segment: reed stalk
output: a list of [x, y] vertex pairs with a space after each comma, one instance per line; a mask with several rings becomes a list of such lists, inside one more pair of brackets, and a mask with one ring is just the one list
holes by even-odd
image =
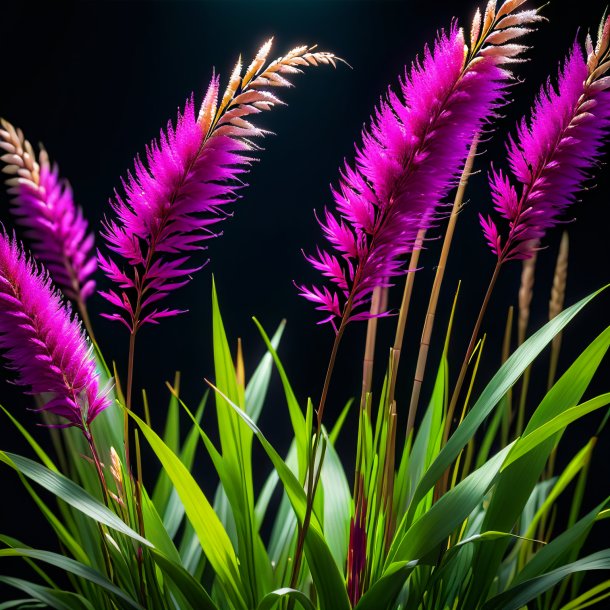
[[[535, 250], [532, 257], [523, 261], [522, 266], [521, 282], [518, 297], [519, 310], [518, 321], [518, 346], [522, 345], [526, 339], [530, 316], [531, 304], [533, 296], [533, 289], [535, 281], [535, 272], [537, 257]], [[525, 419], [525, 412], [531, 374], [531, 366], [527, 366], [523, 376], [520, 390], [520, 394], [516, 427], [516, 436], [520, 436], [523, 431]]]
[[[563, 233], [557, 258], [549, 304], [549, 320], [553, 319], [563, 310], [565, 299], [567, 280], [569, 249], [569, 239], [568, 234], [565, 230]], [[562, 338], [562, 333], [558, 333], [552, 340], [550, 361], [547, 385], [547, 389], [550, 390], [555, 381]]]
[[427, 310], [421, 339], [408, 415], [406, 435], [409, 435], [413, 429], [422, 386], [423, 382], [439, 297], [459, 212], [462, 208], [465, 191], [471, 174], [479, 141], [478, 133], [473, 139], [463, 170], [455, 197], [452, 209], [444, 239], [440, 257], [435, 276]]

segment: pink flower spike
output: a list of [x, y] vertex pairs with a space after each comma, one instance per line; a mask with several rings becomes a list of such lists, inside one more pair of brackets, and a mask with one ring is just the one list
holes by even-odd
[[120, 264], [111, 256], [100, 253], [98, 258], [101, 269], [120, 288], [120, 298], [114, 290], [99, 293], [119, 310], [117, 314], [104, 316], [113, 320], [120, 320], [134, 333], [145, 323], [157, 324], [161, 318], [181, 314], [181, 309], [151, 309], [152, 305], [189, 282], [193, 273], [205, 266], [192, 263], [191, 258], [196, 252], [205, 249], [207, 240], [219, 235], [215, 225], [230, 216], [229, 206], [235, 202], [244, 186], [243, 177], [254, 160], [250, 153], [258, 149], [251, 140], [267, 133], [250, 122], [252, 117], [281, 103], [271, 89], [290, 85], [287, 77], [301, 72], [303, 67], [335, 63], [334, 55], [301, 46], [292, 50], [285, 56], [266, 63], [272, 45], [270, 40], [260, 50], [254, 61], [243, 75], [241, 60], [237, 64], [221, 97], [219, 76], [213, 75], [200, 109], [196, 111], [193, 95], [187, 101], [174, 126], [171, 122], [160, 136], [147, 147], [145, 158], [136, 157], [134, 170], [123, 183], [124, 195], [116, 194], [111, 202], [114, 218], [105, 220], [103, 237], [109, 250], [124, 260]]
[[589, 36], [586, 43], [587, 54], [586, 58], [580, 43], [575, 42], [561, 69], [555, 87], [550, 82], [543, 87], [532, 108], [530, 118], [522, 120], [518, 126], [516, 138], [510, 138], [507, 147], [511, 178], [492, 170], [489, 178], [494, 207], [509, 223], [508, 234], [501, 249], [499, 235], [492, 244], [489, 222], [482, 222], [485, 237], [500, 261], [531, 258], [547, 230], [557, 225], [566, 209], [574, 202], [585, 181], [590, 177], [602, 152], [602, 146], [610, 128], [610, 77], [604, 75], [608, 72], [610, 33], [610, 18], [606, 18], [600, 29], [600, 36], [595, 50]]
[[28, 393], [50, 397], [38, 411], [47, 411], [67, 420], [66, 426], [78, 427], [88, 434], [88, 427], [98, 414], [109, 406], [108, 388], [100, 391], [95, 361], [80, 324], [73, 316], [68, 304], [62, 302], [60, 295], [53, 287], [47, 274], [26, 257], [21, 247], [2, 230], [0, 234], [0, 348], [8, 362], [7, 367], [16, 372], [16, 384], [30, 388]]
[[25, 236], [31, 241], [32, 251], [48, 270], [53, 281], [68, 298], [82, 305], [95, 290], [95, 282], [91, 279], [98, 266], [93, 252], [94, 238], [80, 208], [75, 205], [71, 188], [67, 181], [61, 179], [57, 165], [52, 166], [45, 150], [41, 150], [37, 159], [32, 146], [24, 137], [23, 133], [4, 119], [0, 119], [0, 147], [6, 152], [0, 159], [6, 164], [4, 171], [10, 175], [6, 181], [16, 222], [25, 229]]
[[362, 146], [357, 146], [354, 163], [346, 163], [341, 171], [338, 187], [331, 189], [336, 211], [326, 210], [323, 219], [318, 221], [330, 246], [339, 256], [334, 256], [321, 249], [305, 259], [338, 287], [339, 307], [335, 299], [323, 298], [320, 289], [299, 287], [301, 296], [309, 300], [316, 294], [320, 309], [331, 315], [327, 319], [346, 316], [346, 322], [369, 318], [368, 305], [375, 287], [391, 286], [392, 278], [407, 272], [404, 267], [405, 256], [415, 250], [418, 231], [431, 228], [442, 212], [442, 201], [456, 184], [474, 137], [494, 116], [512, 76], [503, 66], [517, 60], [526, 47], [512, 42], [532, 30], [528, 27], [541, 19], [535, 12], [525, 11], [516, 16], [513, 12], [520, 3], [508, 0], [495, 13], [495, 3], [489, 3], [483, 20], [479, 11], [471, 29], [471, 49], [466, 48], [463, 32], [454, 22], [448, 31], [439, 32], [433, 46], [425, 48], [422, 57], [415, 61], [399, 82], [398, 90], [389, 89], [362, 133]]

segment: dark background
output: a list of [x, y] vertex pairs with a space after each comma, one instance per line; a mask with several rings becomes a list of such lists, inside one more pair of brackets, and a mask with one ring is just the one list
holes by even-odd
[[[264, 350], [250, 316], [256, 315], [270, 334], [284, 316], [288, 321], [280, 353], [299, 399], [318, 398], [333, 337], [329, 326], [315, 326], [319, 317], [310, 303], [298, 297], [292, 282], [315, 282], [320, 279], [302, 258], [301, 248], [311, 252], [322, 239], [312, 211], [330, 203], [329, 183], [336, 183], [340, 163], [353, 155], [353, 145], [380, 96], [442, 26], [456, 16], [468, 31], [477, 2], [312, 0], [307, 2], [159, 2], [5, 3], [2, 8], [0, 115], [22, 128], [33, 143], [41, 141], [73, 186], [76, 199], [97, 231], [102, 215], [109, 213], [108, 200], [134, 159], [193, 91], [200, 102], [214, 67], [226, 80], [240, 52], [247, 62], [269, 35], [275, 35], [274, 57], [301, 43], [315, 44], [346, 59], [354, 67], [318, 68], [294, 79], [295, 88], [280, 94], [289, 105], [260, 117], [257, 124], [278, 134], [268, 138], [232, 218], [223, 224], [224, 236], [210, 244], [211, 263], [170, 302], [190, 313], [144, 329], [138, 340], [136, 391], [145, 386], [151, 398], [153, 422], [160, 427], [168, 397], [164, 382], [182, 370], [184, 399], [192, 406], [204, 390], [204, 377], [212, 378], [210, 288], [214, 272], [230, 341], [244, 340], [247, 372], [251, 372]], [[464, 279], [452, 349], [454, 367], [461, 358], [494, 263], [478, 228], [477, 213], [491, 209], [485, 175], [491, 159], [503, 164], [505, 135], [526, 110], [547, 74], [553, 74], [576, 34], [596, 30], [607, 0], [588, 0], [566, 11], [565, 4], [554, 0], [542, 12], [548, 19], [531, 38], [530, 62], [515, 67], [520, 79], [479, 164], [480, 174], [471, 180], [468, 206], [460, 218], [443, 289], [428, 372], [437, 364], [447, 314], [458, 279]], [[609, 281], [608, 192], [610, 172], [602, 166], [570, 214], [576, 221], [566, 225], [571, 241], [567, 304], [571, 304]], [[422, 255], [408, 327], [398, 389], [400, 424], [403, 428], [422, 322], [441, 242], [430, 239]], [[14, 473], [2, 468], [2, 531], [36, 547], [51, 548], [54, 543]], [[520, 264], [506, 265], [483, 328], [489, 335], [477, 391], [499, 365], [501, 339], [508, 305], [516, 304]], [[326, 414], [329, 425], [347, 399], [359, 393], [365, 325], [351, 326], [341, 349]], [[569, 363], [607, 325], [610, 294], [602, 295], [567, 328], [560, 366]], [[553, 231], [544, 242], [537, 269], [531, 328], [538, 329], [545, 321], [560, 230]], [[89, 301], [97, 336], [107, 360], [115, 360], [124, 372], [128, 337], [124, 328], [99, 318], [106, 305], [98, 295]], [[260, 425], [281, 451], [287, 449], [289, 420], [276, 377]], [[586, 509], [608, 495], [608, 432], [600, 439], [592, 469]], [[573, 427], [562, 443], [559, 462], [564, 465], [592, 435], [603, 415], [597, 412]], [[23, 409], [28, 405], [15, 388], [2, 382], [0, 400], [46, 444], [47, 431], [36, 428], [37, 417]], [[339, 444], [350, 479], [352, 470], [356, 419], [354, 410]], [[26, 450], [6, 419], [0, 427], [0, 448], [14, 451]], [[380, 322], [378, 353], [383, 364], [393, 335], [395, 319]], [[540, 397], [545, 387], [547, 355], [534, 368], [532, 398]], [[200, 451], [197, 473], [205, 489], [214, 489], [212, 473]], [[590, 394], [608, 391], [608, 365], [605, 361]], [[0, 218], [10, 226], [5, 192], [0, 193]], [[270, 467], [261, 453], [259, 478], [265, 477]], [[391, 307], [399, 304], [401, 287], [391, 292]], [[208, 409], [205, 423], [213, 428], [214, 412]], [[157, 469], [153, 457], [147, 467]]]

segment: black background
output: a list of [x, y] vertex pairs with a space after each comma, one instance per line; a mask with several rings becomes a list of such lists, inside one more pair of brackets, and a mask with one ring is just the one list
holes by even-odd
[[[301, 247], [311, 252], [322, 239], [312, 211], [330, 203], [329, 183], [335, 183], [342, 160], [353, 156], [353, 145], [380, 96], [437, 31], [457, 17], [467, 30], [477, 3], [402, 0], [393, 2], [312, 0], [307, 2], [160, 2], [6, 3], [2, 8], [0, 115], [22, 128], [33, 143], [41, 141], [73, 186], [76, 199], [97, 231], [102, 215], [109, 213], [108, 199], [134, 161], [192, 92], [200, 102], [214, 67], [226, 80], [240, 52], [247, 62], [269, 35], [275, 35], [274, 56], [300, 43], [315, 44], [346, 59], [354, 67], [318, 68], [294, 79], [295, 88], [280, 94], [289, 105], [262, 116], [257, 124], [278, 134], [268, 138], [233, 217], [224, 223], [224, 235], [209, 245], [210, 264], [170, 302], [190, 312], [144, 330], [138, 338], [136, 390], [145, 386], [151, 398], [153, 422], [160, 426], [168, 397], [164, 382], [181, 370], [186, 403], [195, 404], [204, 389], [204, 377], [212, 378], [210, 290], [214, 272], [230, 341], [244, 340], [247, 371], [252, 371], [264, 348], [250, 317], [255, 314], [270, 333], [284, 316], [288, 321], [280, 352], [299, 399], [318, 398], [332, 341], [332, 330], [315, 325], [319, 317], [310, 304], [298, 297], [292, 282], [316, 282], [319, 278], [302, 258]], [[459, 363], [494, 263], [478, 228], [477, 213], [491, 209], [485, 175], [491, 159], [503, 164], [505, 134], [528, 108], [541, 83], [555, 70], [578, 32], [595, 31], [607, 2], [596, 0], [577, 3], [569, 10], [558, 0], [544, 7], [545, 22], [531, 38], [530, 62], [515, 67], [521, 81], [511, 91], [512, 104], [504, 109], [495, 133], [477, 164], [480, 174], [472, 179], [466, 209], [460, 218], [443, 289], [429, 371], [437, 362], [448, 310], [458, 279], [464, 280], [451, 355]], [[608, 192], [610, 172], [602, 166], [570, 214], [571, 247], [567, 299], [569, 305], [609, 281]], [[400, 424], [404, 425], [421, 324], [441, 243], [431, 239], [422, 255], [407, 333], [398, 391]], [[3, 491], [1, 533], [16, 535], [35, 547], [53, 548], [54, 542], [14, 473], [2, 468], [0, 479]], [[347, 399], [359, 392], [365, 326], [361, 324], [350, 327], [342, 346], [326, 414], [329, 425]], [[501, 339], [507, 307], [516, 303], [520, 264], [505, 267], [483, 328], [489, 335], [478, 391], [499, 364]], [[567, 364], [608, 324], [609, 295], [602, 295], [568, 327], [560, 363]], [[560, 230], [548, 235], [538, 263], [531, 329], [544, 324]], [[124, 372], [128, 335], [123, 327], [99, 318], [106, 305], [97, 295], [89, 302], [97, 335], [107, 360], [115, 360]], [[271, 394], [260, 425], [281, 451], [287, 449], [289, 418], [275, 377]], [[598, 443], [587, 496], [587, 509], [608, 495], [608, 431]], [[564, 465], [586, 442], [603, 416], [598, 413], [575, 425], [562, 442], [559, 461]], [[36, 428], [36, 416], [24, 410], [29, 405], [15, 388], [2, 382], [0, 400], [46, 444], [47, 431]], [[350, 479], [355, 444], [355, 411], [339, 443]], [[394, 332], [395, 318], [381, 321], [377, 360], [383, 364]], [[6, 418], [0, 426], [1, 449], [26, 450]], [[546, 354], [534, 370], [532, 396], [540, 398], [546, 378]], [[200, 451], [197, 473], [205, 489], [213, 490], [213, 474]], [[606, 360], [591, 392], [608, 391], [608, 364]], [[270, 465], [257, 449], [258, 480], [266, 476]], [[10, 226], [6, 193], [0, 193], [0, 218]], [[398, 306], [401, 287], [391, 293], [391, 306]], [[208, 409], [205, 421], [213, 429], [214, 412]], [[146, 465], [152, 473], [158, 467], [152, 456]]]

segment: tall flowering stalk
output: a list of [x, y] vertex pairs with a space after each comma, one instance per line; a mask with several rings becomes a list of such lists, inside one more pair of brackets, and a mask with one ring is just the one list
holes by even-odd
[[[183, 313], [178, 309], [157, 307], [171, 293], [189, 282], [192, 274], [204, 265], [191, 262], [193, 254], [204, 249], [207, 240], [218, 235], [214, 230], [215, 225], [228, 216], [227, 206], [238, 198], [238, 191], [245, 185], [241, 180], [253, 159], [250, 153], [257, 147], [250, 141], [267, 133], [249, 121], [252, 116], [282, 103], [273, 92], [274, 88], [291, 86], [287, 77], [301, 72], [304, 67], [335, 63], [335, 55], [302, 46], [295, 48], [284, 56], [267, 63], [272, 44], [271, 38], [261, 48], [242, 76], [242, 59], [237, 62], [225, 91], [219, 99], [219, 77], [214, 74], [198, 113], [192, 95], [179, 115], [175, 127], [169, 122], [166, 131], [146, 149], [146, 162], [136, 157], [135, 170], [123, 183], [125, 195], [116, 194], [111, 203], [115, 218], [106, 220], [103, 236], [109, 249], [124, 260], [120, 267], [112, 257], [98, 253], [100, 267], [119, 289], [99, 292], [119, 311], [104, 316], [123, 323], [130, 332], [126, 401], [127, 411], [131, 408], [136, 333], [145, 324], [157, 324], [161, 319]], [[125, 413], [125, 434], [127, 447], [128, 417]]]
[[610, 66], [610, 17], [603, 20], [600, 25], [595, 48], [590, 36], [586, 37], [585, 54], [578, 40], [574, 43], [559, 74], [555, 88], [550, 82], [542, 88], [534, 104], [529, 120], [523, 119], [518, 126], [516, 139], [510, 138], [507, 147], [511, 178], [500, 170], [491, 170], [490, 183], [494, 207], [509, 224], [508, 234], [504, 237], [491, 217], [480, 217], [484, 235], [497, 260], [449, 406], [445, 440], [448, 436], [451, 419], [489, 300], [503, 264], [511, 260], [526, 260], [533, 256], [539, 242], [549, 229], [557, 225], [562, 214], [575, 199], [584, 182], [589, 178], [601, 154], [603, 141], [610, 128], [610, 76], [606, 76]]
[[313, 255], [306, 255], [307, 260], [331, 282], [332, 289], [300, 286], [300, 294], [328, 315], [322, 322], [334, 322], [342, 318], [352, 321], [370, 317], [366, 309], [375, 286], [387, 286], [391, 278], [404, 273], [404, 256], [414, 249], [418, 230], [429, 228], [437, 218], [440, 204], [457, 180], [474, 135], [492, 118], [511, 76], [501, 65], [517, 60], [526, 47], [510, 42], [529, 31], [526, 25], [541, 18], [533, 11], [511, 12], [523, 2], [507, 1], [496, 14], [494, 1], [489, 3], [483, 19], [478, 11], [472, 27], [472, 42], [470, 50], [465, 44], [463, 31], [454, 22], [448, 32], [440, 31], [432, 48], [426, 48], [421, 60], [416, 61], [400, 82], [398, 94], [390, 89], [361, 135], [364, 143], [357, 148], [354, 166], [346, 163], [342, 171], [338, 188], [332, 190], [337, 214], [326, 209], [320, 225], [335, 254], [320, 249]]
[[63, 302], [47, 274], [28, 259], [19, 245], [4, 232], [0, 230], [0, 347], [7, 361], [7, 367], [16, 373], [15, 383], [29, 388], [28, 393], [41, 396], [46, 401], [38, 410], [58, 416], [64, 423], [53, 424], [53, 427], [77, 427], [82, 431], [90, 447], [102, 482], [101, 468], [90, 430], [91, 423], [110, 403], [107, 390], [100, 387], [92, 350], [78, 321], [72, 316], [69, 306]]
[[[471, 30], [471, 48], [466, 46], [462, 29], [454, 22], [448, 31], [440, 31], [432, 48], [427, 47], [421, 59], [415, 62], [400, 81], [398, 93], [390, 89], [362, 134], [363, 144], [357, 148], [354, 165], [346, 163], [341, 172], [338, 188], [332, 190], [337, 213], [326, 210], [320, 225], [334, 253], [320, 249], [305, 258], [330, 281], [332, 287], [298, 286], [301, 296], [314, 303], [334, 327], [336, 335], [318, 410], [316, 444], [320, 436], [323, 411], [339, 343], [348, 322], [370, 318], [369, 304], [374, 288], [389, 286], [392, 278], [405, 272], [403, 258], [415, 248], [418, 233], [430, 227], [438, 217], [441, 202], [456, 183], [473, 138], [494, 115], [512, 75], [502, 66], [517, 60], [526, 47], [512, 42], [529, 31], [529, 25], [541, 19], [535, 11], [514, 12], [525, 0], [508, 0], [496, 11], [496, 2], [491, 0], [483, 15], [477, 11]], [[354, 589], [355, 600], [360, 594], [366, 578], [362, 575], [350, 575], [360, 583]], [[310, 473], [308, 496], [310, 507], [313, 502], [315, 477]], [[301, 548], [297, 547], [295, 573], [298, 569]], [[353, 566], [364, 565], [354, 557]]]
[[25, 230], [25, 236], [30, 240], [33, 253], [47, 268], [53, 281], [69, 299], [76, 304], [89, 333], [93, 335], [85, 303], [95, 290], [95, 282], [92, 278], [97, 266], [96, 258], [93, 253], [94, 238], [80, 207], [75, 205], [72, 190], [68, 182], [60, 177], [57, 165], [52, 165], [45, 150], [41, 149], [37, 157], [33, 148], [22, 132], [4, 119], [0, 119], [0, 148], [5, 152], [0, 158], [5, 164], [2, 171], [10, 177], [5, 181], [11, 198], [11, 210], [17, 221]]

